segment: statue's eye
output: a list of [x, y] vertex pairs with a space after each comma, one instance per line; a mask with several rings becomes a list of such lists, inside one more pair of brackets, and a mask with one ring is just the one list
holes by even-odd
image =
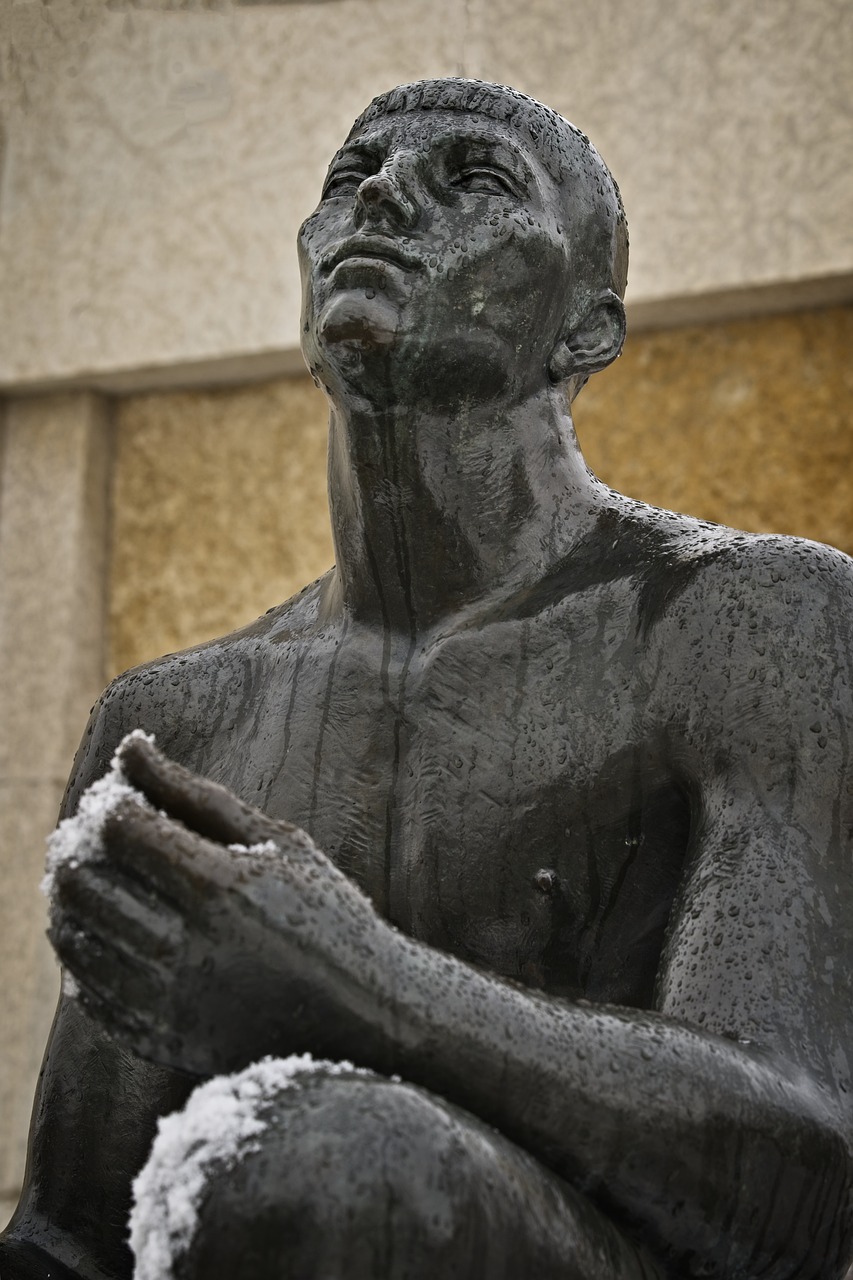
[[363, 169], [342, 168], [331, 173], [327, 179], [322, 195], [323, 200], [329, 199], [352, 196], [368, 175]]
[[516, 194], [514, 183], [502, 170], [490, 167], [473, 166], [462, 169], [452, 181], [452, 185], [464, 191], [491, 194]]

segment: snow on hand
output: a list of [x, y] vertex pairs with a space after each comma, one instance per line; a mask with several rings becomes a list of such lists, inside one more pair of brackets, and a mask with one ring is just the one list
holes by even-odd
[[41, 883], [41, 889], [52, 906], [57, 869], [64, 864], [74, 868], [81, 863], [96, 858], [103, 850], [102, 837], [105, 821], [123, 799], [129, 799], [142, 806], [149, 804], [142, 795], [128, 783], [120, 758], [123, 746], [131, 740], [142, 738], [153, 744], [154, 740], [152, 736], [137, 729], [125, 736], [114, 754], [109, 771], [83, 793], [77, 812], [60, 823], [48, 839], [45, 875]]

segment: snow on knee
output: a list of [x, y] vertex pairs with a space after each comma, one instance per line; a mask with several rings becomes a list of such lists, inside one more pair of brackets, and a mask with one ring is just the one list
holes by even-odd
[[82, 794], [76, 814], [60, 822], [48, 839], [45, 873], [40, 887], [52, 906], [57, 869], [63, 864], [73, 868], [103, 853], [103, 831], [106, 820], [122, 800], [129, 799], [142, 806], [148, 806], [145, 798], [129, 784], [121, 764], [121, 751], [125, 744], [132, 740], [141, 738], [153, 744], [153, 737], [138, 729], [125, 736], [114, 754], [109, 771]]
[[129, 1220], [131, 1249], [135, 1259], [134, 1280], [172, 1280], [174, 1262], [191, 1247], [197, 1228], [200, 1208], [211, 1177], [234, 1166], [241, 1156], [259, 1148], [259, 1137], [267, 1127], [270, 1105], [282, 1092], [293, 1087], [302, 1077], [319, 1071], [326, 1075], [371, 1074], [346, 1062], [333, 1063], [302, 1054], [283, 1059], [267, 1057], [240, 1072], [212, 1079], [194, 1091], [183, 1110], [161, 1118], [149, 1158], [133, 1185], [133, 1206]]

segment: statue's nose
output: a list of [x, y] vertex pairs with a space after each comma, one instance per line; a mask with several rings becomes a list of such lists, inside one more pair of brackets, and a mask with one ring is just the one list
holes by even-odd
[[359, 188], [356, 199], [356, 220], [359, 226], [372, 219], [386, 220], [401, 228], [411, 228], [417, 219], [417, 208], [413, 191], [413, 172], [414, 154], [405, 153], [389, 158], [380, 171], [364, 179]]

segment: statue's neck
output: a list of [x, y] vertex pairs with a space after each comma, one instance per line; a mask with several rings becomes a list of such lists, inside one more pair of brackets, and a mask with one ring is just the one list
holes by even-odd
[[446, 411], [366, 402], [333, 403], [330, 425], [329, 490], [337, 563], [333, 593], [350, 615], [412, 637], [429, 629], [441, 619], [486, 596], [511, 593], [541, 578], [589, 530], [597, 485], [584, 464], [562, 393], [549, 387], [519, 403], [465, 406]]

